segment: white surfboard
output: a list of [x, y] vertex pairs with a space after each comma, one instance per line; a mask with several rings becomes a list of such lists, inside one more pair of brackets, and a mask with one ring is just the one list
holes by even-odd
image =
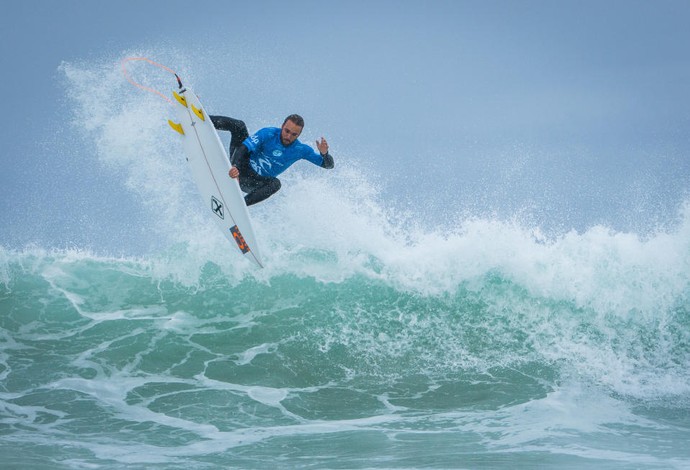
[[173, 93], [180, 123], [169, 121], [170, 126], [181, 135], [190, 170], [202, 196], [207, 210], [228, 239], [239, 249], [242, 254], [260, 267], [263, 267], [249, 213], [237, 180], [229, 177], [228, 173], [231, 167], [224, 147], [216, 130], [198, 98], [191, 90], [182, 87]]

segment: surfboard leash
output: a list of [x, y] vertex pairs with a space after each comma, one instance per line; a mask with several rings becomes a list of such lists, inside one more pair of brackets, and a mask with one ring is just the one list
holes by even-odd
[[174, 75], [177, 81], [179, 88], [183, 90], [182, 80], [176, 72], [164, 65], [145, 57], [130, 57], [122, 59], [121, 63], [122, 73], [130, 84], [145, 91], [153, 93], [165, 99], [169, 104], [174, 105], [173, 101], [160, 91], [137, 82], [131, 77], [127, 69], [127, 63], [134, 61], [143, 61], [161, 69]]

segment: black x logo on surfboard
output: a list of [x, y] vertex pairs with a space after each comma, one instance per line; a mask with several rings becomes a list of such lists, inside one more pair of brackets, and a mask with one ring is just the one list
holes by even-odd
[[219, 218], [224, 219], [224, 215], [223, 204], [216, 197], [212, 196], [212, 209], [213, 211]]

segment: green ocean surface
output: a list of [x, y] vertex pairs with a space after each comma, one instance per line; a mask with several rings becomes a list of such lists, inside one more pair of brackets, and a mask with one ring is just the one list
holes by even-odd
[[[678, 293], [667, 290], [647, 310], [621, 300], [613, 310], [611, 302], [595, 297], [585, 302], [559, 296], [554, 283], [551, 295], [540, 293], [526, 280], [495, 269], [459, 280], [453, 288], [430, 292], [402, 283], [380, 264], [339, 280], [323, 279], [295, 271], [257, 276], [251, 269], [233, 276], [211, 261], [197, 265], [195, 280], [176, 278], [171, 260], [104, 258], [83, 251], [1, 250], [0, 291], [0, 455], [4, 468], [515, 468], [686, 468], [690, 463], [689, 361], [687, 283]], [[333, 272], [338, 261], [305, 253], [302, 265]], [[633, 296], [636, 283], [610, 279]], [[178, 249], [177, 263], [186, 263], [184, 246]]]

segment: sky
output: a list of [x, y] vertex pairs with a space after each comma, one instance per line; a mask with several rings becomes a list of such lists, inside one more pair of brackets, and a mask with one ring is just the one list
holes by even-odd
[[90, 244], [73, 222], [84, 212], [102, 212], [104, 231], [137, 207], [136, 196], [118, 191], [119, 209], [106, 210], [87, 188], [121, 184], [109, 169], [94, 164], [85, 175], [82, 155], [91, 153], [88, 143], [78, 140], [71, 122], [73, 112], [61, 63], [95, 67], [137, 53], [150, 53], [187, 72], [210, 111], [244, 118], [251, 130], [279, 123], [285, 115], [296, 111], [306, 117], [305, 137], [327, 136], [336, 160], [357, 167], [380, 186], [385, 206], [407, 208], [438, 225], [456, 213], [512, 215], [522, 214], [536, 224], [581, 229], [600, 222], [621, 230], [641, 230], [670, 219], [686, 199], [690, 166], [690, 3], [685, 0], [636, 1], [459, 0], [405, 1], [195, 1], [124, 1], [115, 2], [27, 0], [4, 5], [0, 28], [6, 111], [1, 118], [0, 245], [17, 247], [28, 244]]

